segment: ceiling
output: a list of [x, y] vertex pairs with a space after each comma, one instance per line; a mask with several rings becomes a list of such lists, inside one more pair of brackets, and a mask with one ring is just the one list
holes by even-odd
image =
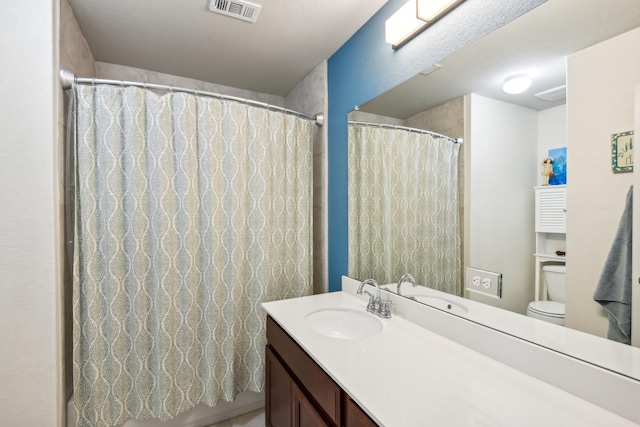
[[319, 63], [328, 58], [336, 51], [385, 4], [386, 0], [250, 0], [262, 6], [256, 24], [207, 11], [209, 0], [69, 0], [84, 35], [96, 60], [200, 80], [237, 88], [284, 96]]
[[[471, 92], [536, 110], [542, 110], [566, 103], [566, 98], [551, 102], [538, 99], [533, 94], [566, 84], [566, 56], [570, 54], [640, 26], [640, 0], [550, 0], [440, 62], [441, 68], [428, 75], [418, 75], [388, 92], [360, 107], [361, 111], [404, 119], [453, 99]], [[533, 79], [533, 86], [526, 92], [519, 95], [508, 95], [502, 91], [502, 83], [509, 76], [527, 72]]]

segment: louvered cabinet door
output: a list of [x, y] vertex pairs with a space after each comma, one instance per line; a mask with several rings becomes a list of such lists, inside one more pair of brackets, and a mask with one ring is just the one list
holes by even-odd
[[566, 233], [566, 186], [546, 186], [535, 188], [535, 231], [539, 233]]

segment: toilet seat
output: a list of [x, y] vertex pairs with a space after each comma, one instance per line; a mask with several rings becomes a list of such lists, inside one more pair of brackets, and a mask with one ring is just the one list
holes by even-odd
[[557, 302], [553, 301], [534, 301], [529, 304], [528, 309], [529, 310], [534, 313], [543, 316], [561, 319], [565, 318], [565, 307], [564, 303]]

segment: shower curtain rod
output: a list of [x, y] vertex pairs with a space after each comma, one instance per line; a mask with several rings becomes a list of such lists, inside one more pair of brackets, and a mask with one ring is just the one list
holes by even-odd
[[397, 129], [424, 134], [428, 134], [434, 136], [444, 138], [449, 140], [455, 144], [459, 144], [463, 143], [463, 138], [455, 138], [449, 137], [445, 135], [434, 132], [421, 129], [402, 126], [396, 125], [376, 123], [365, 122], [355, 121], [348, 121], [348, 124], [361, 125], [371, 127], [378, 127], [392, 129]]
[[132, 86], [165, 91], [186, 93], [216, 98], [219, 99], [236, 101], [247, 104], [267, 109], [276, 110], [288, 114], [292, 114], [305, 119], [314, 120], [317, 126], [322, 126], [324, 123], [324, 113], [319, 113], [312, 116], [277, 106], [257, 101], [209, 92], [165, 85], [128, 81], [103, 79], [89, 78], [77, 78], [74, 73], [65, 69], [60, 69], [60, 79], [63, 90], [68, 90], [72, 88], [74, 84], [84, 84], [93, 85], [102, 84], [122, 86]]

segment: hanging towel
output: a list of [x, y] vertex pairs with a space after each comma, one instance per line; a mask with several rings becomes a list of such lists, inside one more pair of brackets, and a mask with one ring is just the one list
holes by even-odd
[[632, 217], [633, 185], [627, 193], [626, 204], [615, 237], [596, 288], [593, 298], [607, 311], [609, 319], [608, 339], [624, 343], [630, 343], [631, 331], [631, 319], [632, 247]]

